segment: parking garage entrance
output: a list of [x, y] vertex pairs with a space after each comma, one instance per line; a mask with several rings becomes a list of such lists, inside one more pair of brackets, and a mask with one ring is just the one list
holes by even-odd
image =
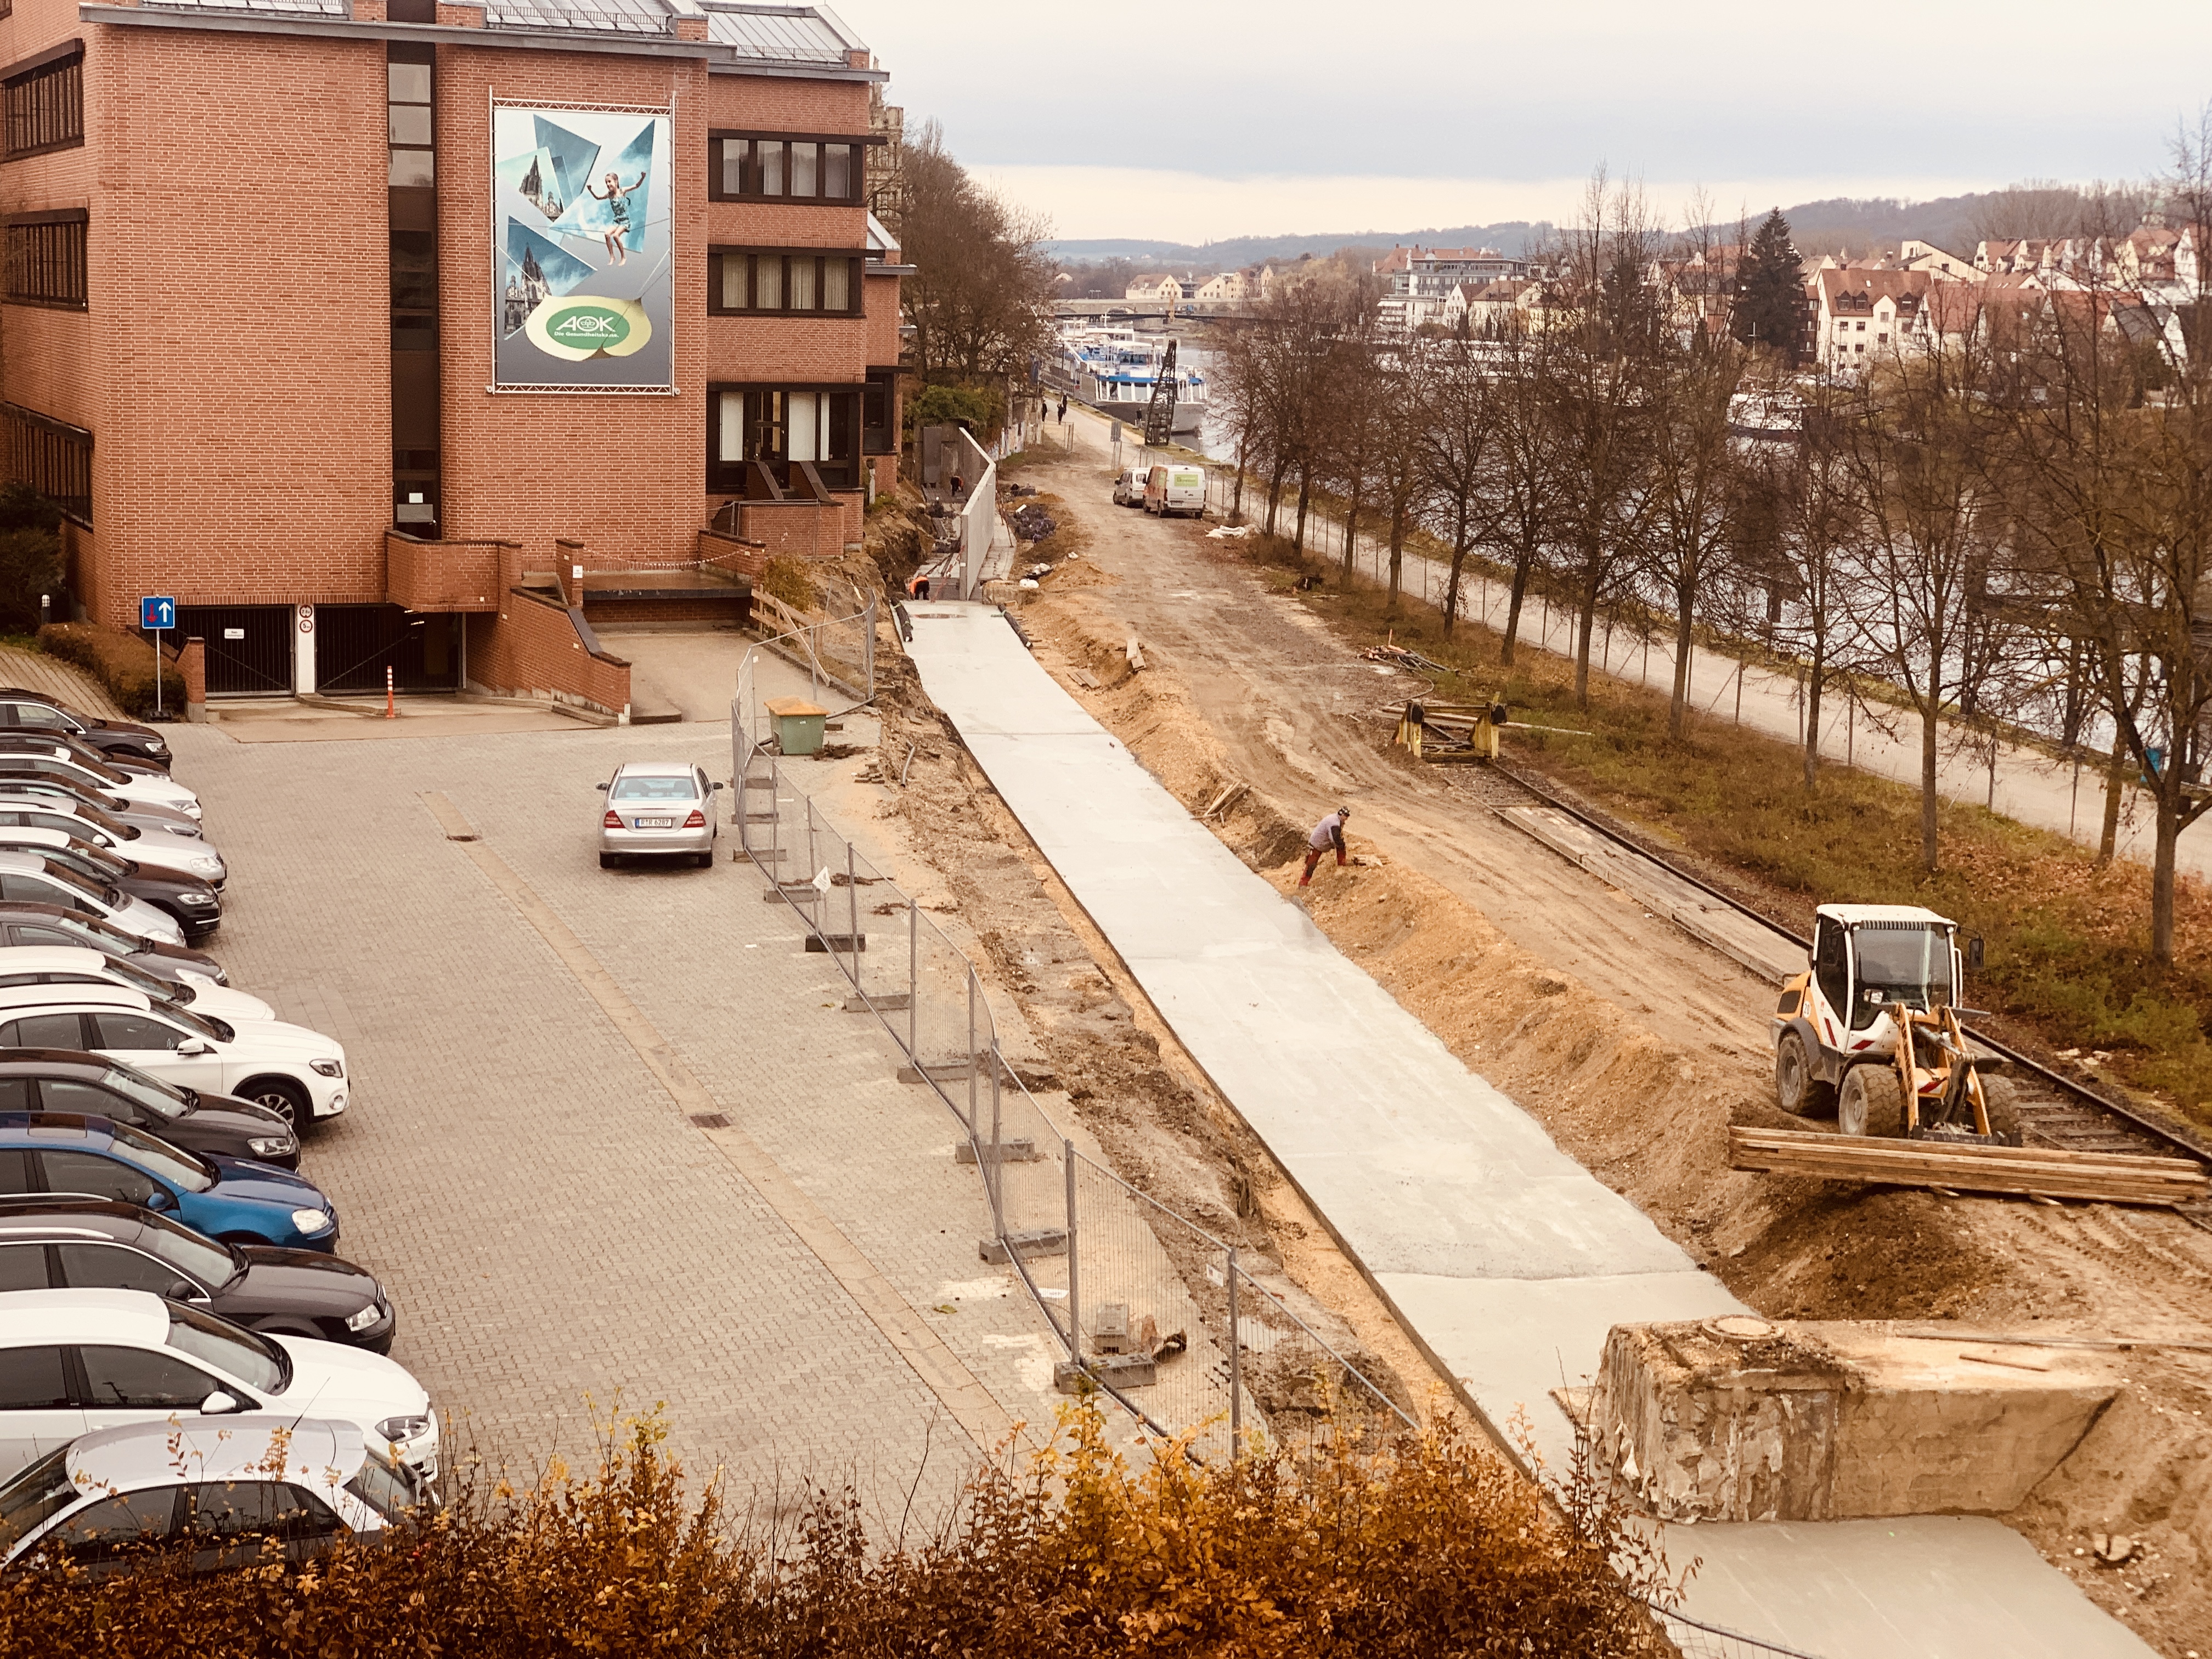
[[322, 605], [316, 608], [316, 678], [318, 692], [334, 695], [382, 692], [389, 666], [396, 690], [411, 693], [459, 690], [462, 684], [462, 617], [456, 613], [410, 613], [397, 605]]
[[180, 606], [173, 643], [197, 636], [204, 641], [207, 692], [212, 696], [290, 696], [294, 692], [293, 611], [290, 606]]

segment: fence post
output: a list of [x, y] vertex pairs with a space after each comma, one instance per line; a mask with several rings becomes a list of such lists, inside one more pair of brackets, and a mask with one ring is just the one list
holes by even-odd
[[1003, 1164], [1001, 1124], [1000, 1070], [1003, 1060], [994, 1030], [990, 1044], [992, 1124], [991, 1134], [992, 1157], [992, 1172], [988, 1188], [992, 1198], [994, 1226], [1001, 1237], [1006, 1232], [1002, 1194]]
[[1072, 1358], [1079, 1369], [1083, 1363], [1080, 1332], [1076, 1157], [1072, 1139], [1062, 1139], [1065, 1177], [1065, 1230], [1068, 1265], [1067, 1274], [1068, 1329]]
[[975, 1007], [977, 991], [976, 973], [971, 963], [967, 978], [968, 1036], [966, 1048], [969, 1093], [968, 1127], [972, 1138], [978, 1117], [978, 1097], [975, 1045]]
[[863, 653], [866, 674], [866, 696], [872, 702], [876, 693], [875, 668], [878, 599], [875, 593], [870, 592], [863, 620], [865, 630]]
[[1230, 1411], [1232, 1461], [1241, 1454], [1241, 1342], [1238, 1326], [1239, 1316], [1237, 1248], [1232, 1245], [1227, 1248], [1227, 1286]]
[[781, 886], [785, 878], [782, 865], [783, 847], [781, 835], [779, 757], [769, 756], [769, 804], [771, 812], [771, 862], [775, 866], [771, 872], [771, 878]]
[[846, 844], [848, 854], [848, 932], [850, 978], [857, 993], [865, 995], [861, 987], [861, 969], [860, 931], [857, 921], [857, 888], [855, 856], [852, 843], [848, 840]]
[[918, 902], [909, 896], [909, 951], [908, 1032], [908, 1047], [909, 1056], [918, 1070], [921, 1064], [918, 1046], [918, 1012], [919, 994], [918, 969]]

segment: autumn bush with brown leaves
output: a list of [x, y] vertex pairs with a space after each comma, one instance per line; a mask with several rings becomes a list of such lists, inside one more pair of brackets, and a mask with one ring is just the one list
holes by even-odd
[[1134, 1464], [1109, 1449], [1096, 1409], [1072, 1407], [1048, 1448], [977, 1474], [951, 1522], [919, 1546], [872, 1536], [851, 1494], [818, 1491], [790, 1536], [735, 1521], [715, 1484], [693, 1492], [650, 1417], [608, 1432], [594, 1469], [579, 1477], [556, 1464], [533, 1486], [465, 1486], [440, 1513], [295, 1570], [265, 1567], [192, 1579], [162, 1564], [96, 1582], [36, 1575], [0, 1582], [0, 1652], [104, 1659], [445, 1659], [676, 1655], [777, 1659], [914, 1655], [918, 1659], [1153, 1659], [1153, 1656], [1576, 1656], [1666, 1653], [1650, 1616], [1628, 1591], [1665, 1594], [1666, 1571], [1601, 1492], [1585, 1480], [1557, 1508], [1495, 1453], [1446, 1427], [1364, 1451], [1346, 1443], [1305, 1458], [1257, 1451], [1230, 1467], [1197, 1464], [1179, 1443], [1154, 1447]]

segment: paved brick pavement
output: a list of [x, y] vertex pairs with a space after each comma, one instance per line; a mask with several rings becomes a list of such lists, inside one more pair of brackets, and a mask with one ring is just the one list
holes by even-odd
[[870, 1019], [842, 1012], [841, 978], [825, 957], [804, 955], [797, 927], [748, 866], [600, 872], [594, 858], [595, 783], [623, 756], [693, 757], [727, 776], [726, 728], [679, 726], [427, 738], [410, 744], [235, 744], [215, 728], [173, 728], [179, 775], [199, 790], [234, 876], [217, 951], [239, 984], [347, 1043], [356, 1088], [348, 1116], [309, 1141], [304, 1167], [339, 1204], [346, 1254], [385, 1278], [401, 1311], [396, 1352], [492, 1457], [517, 1468], [588, 1443], [586, 1398], [635, 1407], [666, 1401], [675, 1444], [695, 1467], [725, 1464], [741, 1489], [857, 1478], [866, 1500], [894, 1514], [927, 1455], [926, 1492], [945, 1496], [973, 1462], [972, 1444], [849, 1297], [674, 1104], [557, 956], [440, 829], [420, 795], [441, 790], [595, 955], [729, 1113], [802, 1186], [1015, 1418], [1049, 1421], [1049, 1338], [1006, 1273], [975, 1260], [986, 1214], [974, 1171], [952, 1164], [953, 1127], [933, 1098], [895, 1082], [896, 1049]]

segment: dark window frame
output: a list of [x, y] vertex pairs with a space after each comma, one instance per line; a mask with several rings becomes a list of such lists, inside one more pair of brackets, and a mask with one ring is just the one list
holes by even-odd
[[[853, 319], [864, 316], [865, 249], [765, 246], [749, 245], [712, 245], [708, 250], [708, 308], [710, 315]], [[781, 292], [784, 303], [774, 307], [731, 307], [723, 304], [723, 261], [732, 258], [756, 261], [764, 258], [782, 259]], [[843, 309], [831, 310], [818, 305], [809, 308], [794, 308], [788, 303], [792, 290], [790, 261], [811, 258], [816, 262], [815, 292], [817, 299], [826, 292], [826, 263], [838, 258], [848, 263], [848, 303]], [[750, 298], [757, 279], [757, 265], [747, 275], [747, 294]]]
[[[870, 145], [885, 142], [882, 137], [866, 134], [717, 128], [709, 130], [708, 166], [708, 198], [714, 201], [766, 203], [847, 208], [863, 207], [867, 200], [866, 151]], [[771, 195], [759, 189], [761, 169], [757, 152], [744, 161], [740, 190], [732, 192], [725, 188], [725, 154], [722, 148], [725, 140], [777, 143], [844, 144], [853, 149], [848, 165], [848, 196], [831, 198], [822, 193], [819, 185], [826, 180], [827, 167], [817, 156], [817, 190], [813, 195], [794, 195], [787, 190]], [[790, 167], [787, 149], [783, 172], [787, 185]]]
[[[838, 396], [845, 402], [852, 451], [846, 461], [811, 461], [827, 489], [852, 492], [863, 488], [860, 439], [861, 399], [865, 386], [854, 382], [789, 382], [710, 381], [707, 388], [706, 457], [708, 494], [729, 494], [742, 491], [744, 461], [731, 462], [720, 459], [721, 397], [738, 392], [748, 396], [748, 426], [751, 425], [752, 397], [765, 393], [811, 393]], [[785, 455], [758, 458], [778, 468], [788, 465], [787, 443]]]
[[82, 311], [88, 309], [88, 211], [80, 208], [8, 215], [5, 219], [7, 302], [49, 308]]
[[[861, 448], [864, 456], [896, 453], [898, 434], [898, 379], [901, 372], [896, 367], [870, 367], [864, 382], [860, 420]], [[871, 420], [871, 405], [880, 401], [884, 418], [879, 422]]]
[[64, 516], [89, 528], [92, 522], [92, 460], [94, 441], [92, 433], [11, 403], [0, 402], [0, 474], [27, 484], [56, 505]]
[[0, 72], [0, 159], [11, 161], [84, 144], [83, 42], [76, 39]]

